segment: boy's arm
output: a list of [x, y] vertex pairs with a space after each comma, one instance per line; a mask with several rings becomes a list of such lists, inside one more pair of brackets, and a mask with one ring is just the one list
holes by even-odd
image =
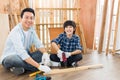
[[71, 51], [71, 55], [74, 55], [79, 54], [83, 51], [79, 50], [76, 50], [72, 52]]
[[55, 42], [52, 42], [51, 45], [53, 48], [54, 49], [56, 49], [54, 50], [58, 52], [60, 50], [58, 46]]

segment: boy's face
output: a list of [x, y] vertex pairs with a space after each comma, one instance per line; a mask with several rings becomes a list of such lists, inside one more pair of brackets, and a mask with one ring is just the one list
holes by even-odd
[[65, 27], [65, 28], [64, 32], [65, 31], [67, 35], [72, 35], [75, 30], [73, 27], [74, 26], [69, 26]]
[[34, 17], [33, 13], [29, 12], [24, 12], [23, 16], [21, 20], [22, 24], [24, 30], [28, 30], [32, 25], [33, 27], [34, 21]]

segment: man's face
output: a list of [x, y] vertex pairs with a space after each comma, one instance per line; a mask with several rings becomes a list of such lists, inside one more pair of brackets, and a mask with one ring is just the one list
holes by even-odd
[[34, 19], [35, 18], [33, 14], [34, 13], [29, 12], [24, 12], [23, 16], [21, 20], [22, 24], [24, 30], [28, 30], [32, 25], [33, 27]]

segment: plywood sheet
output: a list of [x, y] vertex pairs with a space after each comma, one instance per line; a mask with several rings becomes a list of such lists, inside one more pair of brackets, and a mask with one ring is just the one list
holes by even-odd
[[9, 32], [9, 25], [8, 14], [0, 14], [0, 56], [1, 56], [4, 46], [7, 36]]

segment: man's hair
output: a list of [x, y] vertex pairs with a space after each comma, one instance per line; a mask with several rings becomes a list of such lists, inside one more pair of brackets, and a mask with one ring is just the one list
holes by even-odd
[[35, 15], [35, 13], [33, 9], [31, 8], [27, 8], [23, 9], [20, 16], [21, 16], [22, 19], [25, 12], [29, 12], [33, 13], [34, 17]]
[[[66, 20], [68, 21], [65, 21], [63, 25], [64, 29], [66, 28], [64, 27], [71, 26], [76, 30], [76, 26], [75, 22], [71, 20]], [[75, 34], [75, 31], [72, 33]]]

